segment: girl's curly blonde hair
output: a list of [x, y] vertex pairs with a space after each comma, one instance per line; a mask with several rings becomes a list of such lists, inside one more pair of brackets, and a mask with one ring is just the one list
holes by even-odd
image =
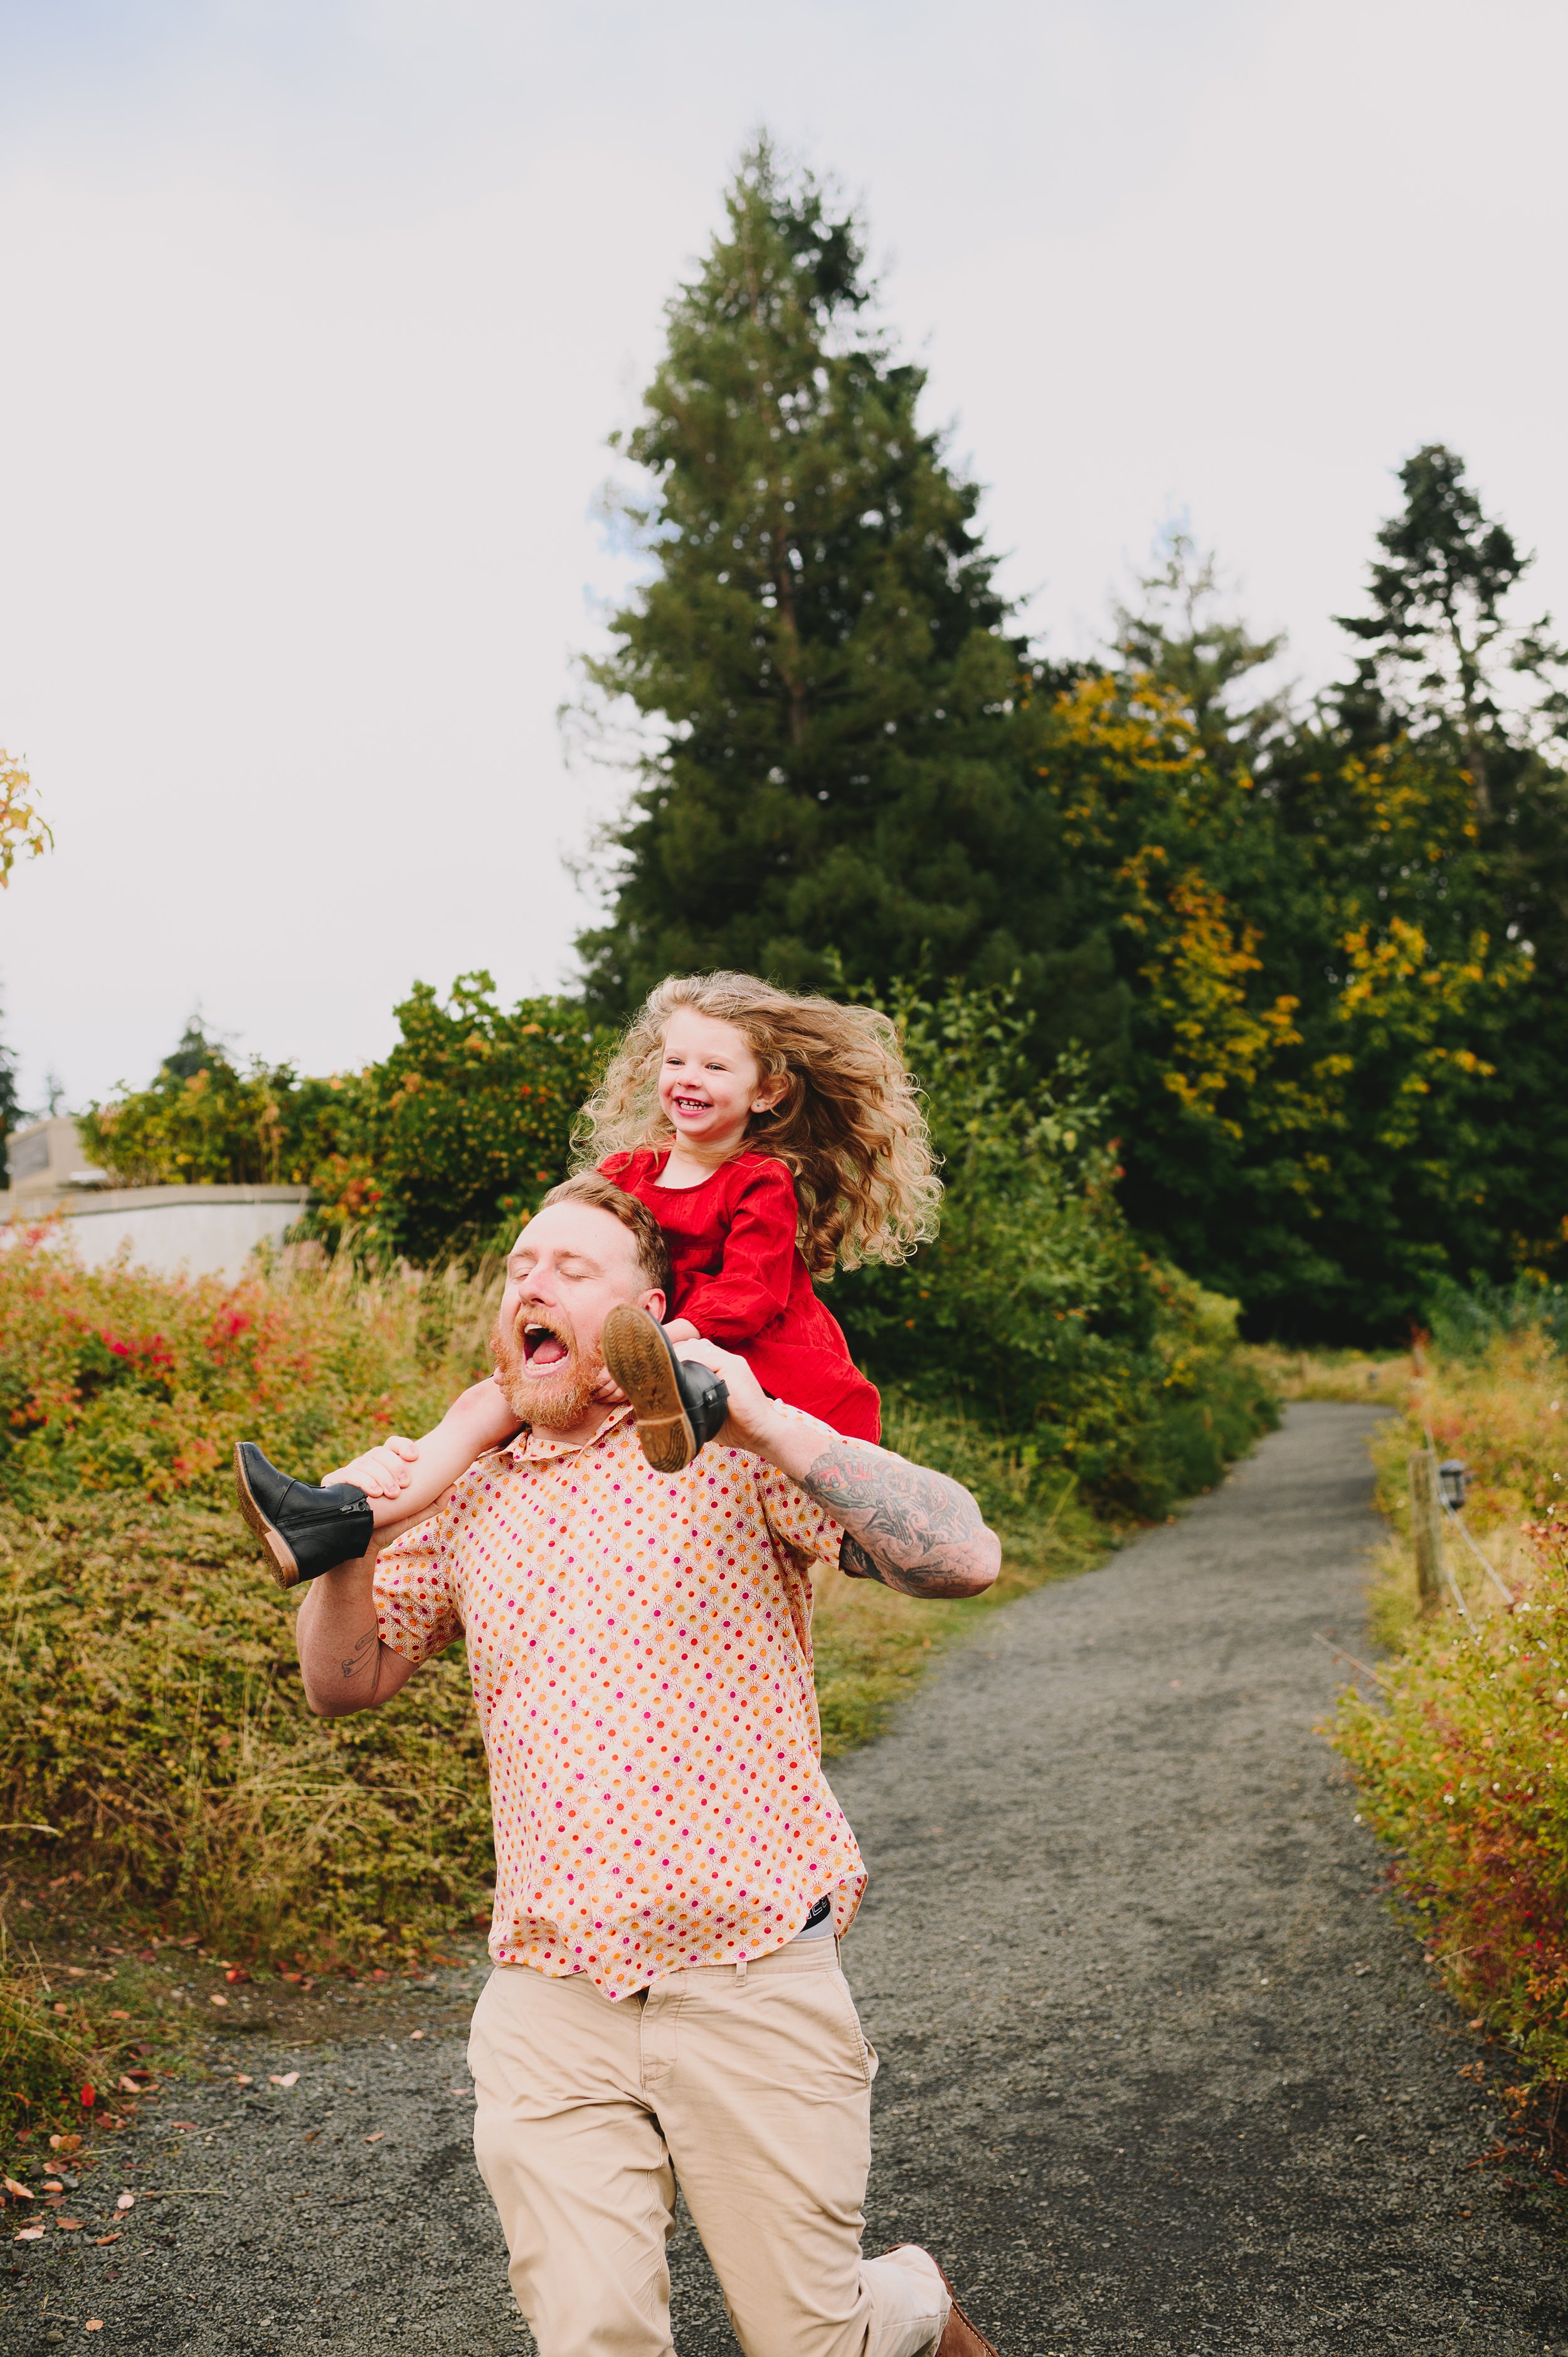
[[731, 1025], [744, 1036], [766, 1081], [783, 1081], [783, 1092], [773, 1110], [752, 1117], [746, 1144], [783, 1161], [793, 1177], [800, 1214], [799, 1246], [814, 1277], [874, 1260], [897, 1265], [936, 1232], [940, 1189], [923, 1114], [892, 1021], [875, 1008], [789, 994], [746, 974], [721, 971], [706, 975], [668, 978], [654, 989], [625, 1033], [597, 1090], [584, 1107], [574, 1139], [585, 1168], [612, 1154], [667, 1144], [674, 1133], [658, 1101], [658, 1084], [666, 1028], [676, 1010], [684, 1007]]

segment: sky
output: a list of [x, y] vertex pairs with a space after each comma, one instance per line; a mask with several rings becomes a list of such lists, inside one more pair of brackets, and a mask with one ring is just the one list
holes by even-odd
[[237, 1049], [325, 1072], [385, 1053], [408, 985], [486, 967], [506, 998], [570, 984], [574, 937], [593, 912], [582, 865], [627, 781], [567, 750], [557, 715], [628, 575], [598, 511], [610, 431], [633, 422], [670, 293], [712, 234], [736, 154], [758, 126], [864, 203], [888, 320], [929, 372], [928, 416], [987, 490], [982, 521], [1028, 626], [1056, 655], [1090, 652], [1160, 527], [1179, 521], [1217, 551], [1254, 627], [1289, 632], [1289, 671], [1309, 689], [1343, 665], [1333, 614], [1354, 608], [1402, 458], [1432, 439], [1457, 447], [1487, 504], [1540, 555], [1530, 595], [1568, 620], [1568, 477], [1560, 456], [1568, 324], [1558, 285], [1568, 213], [1558, 113], [1568, 74], [1568, 11], [1548, 0], [0, 0], [0, 746], [27, 759], [56, 845], [0, 898], [0, 1030], [19, 1057], [24, 1101], [75, 1105], [150, 1078], [194, 1011]]

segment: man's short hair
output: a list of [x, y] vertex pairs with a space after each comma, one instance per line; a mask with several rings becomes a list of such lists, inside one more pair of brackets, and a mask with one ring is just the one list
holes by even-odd
[[560, 1202], [581, 1202], [610, 1213], [634, 1236], [638, 1265], [650, 1287], [663, 1291], [668, 1305], [672, 1289], [672, 1274], [665, 1234], [644, 1203], [599, 1172], [587, 1171], [575, 1174], [552, 1189], [542, 1200], [540, 1211]]

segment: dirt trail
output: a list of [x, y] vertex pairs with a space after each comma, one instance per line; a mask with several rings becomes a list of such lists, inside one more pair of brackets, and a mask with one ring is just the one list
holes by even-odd
[[[1343, 1676], [1313, 1631], [1357, 1643], [1371, 1512], [1365, 1410], [1306, 1405], [1218, 1492], [1092, 1574], [1000, 1612], [940, 1665], [884, 1741], [838, 1766], [834, 1779], [871, 1862], [872, 1890], [843, 1958], [881, 2061], [867, 2247], [918, 2236], [934, 2248], [1005, 2357], [1537, 2357], [1568, 2349], [1563, 2204], [1472, 2165], [1498, 2135], [1496, 2108], [1463, 2071], [1477, 2050], [1382, 1904], [1379, 1857], [1316, 1727]], [[507, 2298], [499, 2239], [470, 2158], [460, 2018], [474, 1976], [455, 1973], [434, 1996], [428, 2030], [246, 2056], [261, 2091], [215, 2080], [165, 2102], [160, 2128], [145, 2127], [76, 2203], [96, 2234], [122, 2181], [214, 2190], [137, 2203], [120, 2244], [57, 2235], [13, 2253], [0, 2287], [0, 2350], [34, 2352], [67, 2345], [206, 2357], [264, 2352], [397, 2350], [412, 2357], [531, 2345]], [[674, 2246], [680, 2357], [733, 2357], [715, 2288], [689, 2228]]]

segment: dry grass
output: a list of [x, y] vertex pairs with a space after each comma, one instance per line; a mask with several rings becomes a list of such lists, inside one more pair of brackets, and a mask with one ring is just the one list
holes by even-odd
[[1405, 1405], [1414, 1369], [1410, 1353], [1368, 1353], [1353, 1351], [1297, 1351], [1273, 1344], [1246, 1345], [1241, 1352], [1277, 1397], [1285, 1400], [1386, 1403], [1402, 1409]]
[[[1336, 1737], [1355, 1767], [1368, 1819], [1393, 1848], [1395, 1879], [1423, 1928], [1430, 1955], [1466, 2009], [1515, 2050], [1541, 2118], [1550, 2127], [1568, 2100], [1568, 1528], [1563, 1501], [1568, 1482], [1568, 1363], [1541, 1334], [1505, 1334], [1477, 1359], [1433, 1357], [1412, 1375], [1407, 1416], [1389, 1421], [1373, 1446], [1391, 1534], [1380, 1552], [1372, 1602], [1374, 1631], [1391, 1651], [1377, 1698], [1346, 1697]], [[1437, 1609], [1423, 1615], [1417, 1600], [1407, 1480], [1408, 1454], [1430, 1437], [1439, 1456], [1463, 1458], [1474, 1480], [1462, 1526], [1444, 1525], [1445, 1592]]]

